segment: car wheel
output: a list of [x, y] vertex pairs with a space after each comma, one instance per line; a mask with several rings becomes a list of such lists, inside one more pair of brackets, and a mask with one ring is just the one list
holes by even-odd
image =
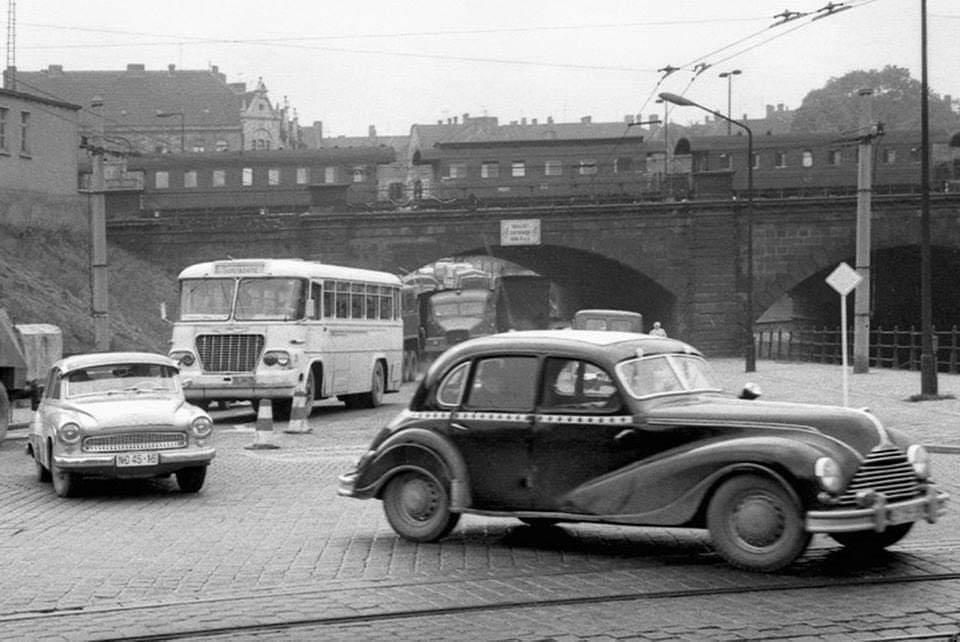
[[78, 494], [80, 481], [79, 475], [64, 470], [52, 463], [52, 456], [51, 459], [50, 473], [54, 491], [58, 497], [73, 497]]
[[[377, 361], [374, 366], [373, 373], [371, 377], [371, 390], [366, 393], [361, 393], [357, 398], [359, 402], [358, 406], [364, 408], [377, 408], [382, 404], [385, 386], [385, 379], [382, 362]], [[349, 401], [347, 407], [351, 407]]]
[[37, 480], [44, 483], [50, 482], [52, 478], [50, 470], [43, 465], [38, 453], [34, 452], [34, 458]]
[[811, 535], [805, 529], [801, 510], [791, 493], [779, 483], [769, 478], [756, 475], [741, 475], [728, 480], [719, 487], [710, 501], [707, 511], [707, 525], [715, 548], [722, 557], [733, 566], [751, 571], [770, 572], [786, 567], [801, 555], [809, 543]]
[[206, 470], [207, 466], [198, 466], [179, 470], [175, 472], [178, 486], [181, 491], [188, 493], [196, 493], [200, 491], [205, 481]]
[[840, 533], [831, 533], [830, 537], [842, 545], [852, 550], [877, 551], [892, 545], [904, 538], [912, 529], [914, 523], [906, 523], [887, 527], [883, 532], [869, 531], [846, 532]]
[[459, 521], [460, 514], [451, 512], [449, 508], [449, 497], [446, 487], [435, 477], [424, 472], [406, 471], [395, 476], [389, 481], [383, 495], [383, 508], [388, 521], [395, 532], [406, 539], [419, 542], [429, 542], [438, 540], [451, 532]]

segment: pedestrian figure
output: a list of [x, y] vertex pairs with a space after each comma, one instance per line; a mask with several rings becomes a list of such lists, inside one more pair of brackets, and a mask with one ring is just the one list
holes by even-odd
[[662, 327], [660, 321], [653, 322], [653, 326], [649, 334], [653, 336], [663, 337], [667, 337], [667, 333]]

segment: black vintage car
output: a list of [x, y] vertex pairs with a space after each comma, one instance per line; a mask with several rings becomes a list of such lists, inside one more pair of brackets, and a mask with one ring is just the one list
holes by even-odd
[[509, 332], [465, 342], [442, 354], [426, 373], [408, 408], [379, 433], [353, 470], [340, 477], [340, 495], [381, 499], [389, 523], [399, 535], [414, 541], [434, 541], [450, 533], [462, 513], [515, 517], [527, 523], [596, 522], [634, 525], [708, 528], [716, 550], [735, 567], [771, 572], [789, 565], [804, 552], [813, 533], [827, 533], [843, 546], [880, 549], [903, 539], [916, 521], [935, 522], [944, 511], [949, 496], [933, 484], [927, 452], [865, 411], [829, 406], [755, 401], [746, 389], [740, 398], [720, 390], [703, 355], [681, 341], [632, 333], [568, 330]]

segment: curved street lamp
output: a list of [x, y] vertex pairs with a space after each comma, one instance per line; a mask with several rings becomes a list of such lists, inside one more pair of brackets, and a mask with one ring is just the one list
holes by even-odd
[[726, 78], [728, 86], [727, 105], [727, 136], [731, 135], [731, 123], [732, 99], [732, 83], [733, 77], [742, 73], [741, 69], [734, 69], [734, 70], [723, 72], [719, 74], [719, 78]]
[[746, 218], [747, 253], [745, 270], [746, 284], [745, 320], [744, 324], [745, 332], [744, 342], [745, 356], [745, 372], [754, 372], [756, 368], [756, 354], [754, 332], [754, 277], [753, 254], [753, 220], [754, 214], [753, 191], [753, 137], [751, 129], [744, 123], [730, 118], [715, 110], [707, 107], [678, 94], [664, 92], [658, 95], [662, 100], [680, 106], [696, 107], [744, 130], [747, 135], [747, 205]]

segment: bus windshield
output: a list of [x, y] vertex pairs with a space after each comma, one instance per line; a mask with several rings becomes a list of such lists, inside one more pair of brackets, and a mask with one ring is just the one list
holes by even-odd
[[304, 313], [305, 294], [304, 281], [298, 278], [267, 278], [227, 279], [184, 279], [181, 290], [181, 320], [189, 321], [204, 320], [226, 320], [230, 318], [236, 291], [236, 305], [232, 316], [237, 321], [289, 320], [302, 318]]

